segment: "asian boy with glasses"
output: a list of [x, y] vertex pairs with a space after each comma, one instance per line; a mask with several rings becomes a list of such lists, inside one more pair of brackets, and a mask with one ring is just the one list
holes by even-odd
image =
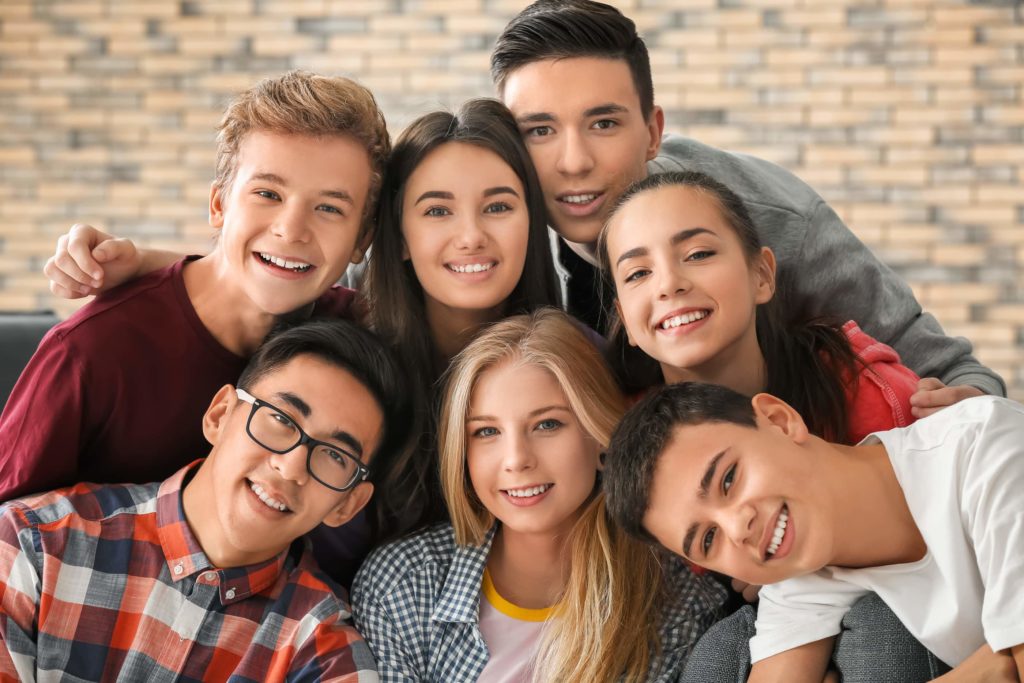
[[342, 526], [367, 504], [377, 477], [401, 451], [412, 414], [393, 359], [371, 333], [348, 321], [313, 321], [273, 335], [252, 357], [236, 386], [226, 385], [218, 391], [202, 419], [203, 432], [213, 446], [208, 458], [189, 464], [164, 481], [146, 485], [79, 485], [3, 504], [0, 513], [0, 680], [31, 680], [63, 675], [80, 681], [111, 680], [377, 681], [373, 659], [361, 637], [348, 623], [350, 613], [345, 595], [317, 566], [304, 535], [316, 525]]

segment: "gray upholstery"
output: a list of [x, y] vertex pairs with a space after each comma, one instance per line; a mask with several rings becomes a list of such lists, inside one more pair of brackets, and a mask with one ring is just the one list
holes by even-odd
[[0, 312], [0, 410], [1, 412], [21, 372], [36, 349], [43, 336], [59, 319], [51, 310], [40, 312]]

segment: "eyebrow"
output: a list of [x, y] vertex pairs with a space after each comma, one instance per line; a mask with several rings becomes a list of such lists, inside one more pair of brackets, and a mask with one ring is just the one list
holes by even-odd
[[[714, 231], [701, 227], [695, 227], [682, 230], [672, 235], [669, 241], [672, 246], [675, 246], [686, 241], [699, 234], [708, 234], [715, 235]], [[640, 257], [649, 254], [649, 248], [641, 246], [623, 252], [616, 261], [616, 267], [625, 260]]]
[[[556, 410], [570, 413], [572, 412], [567, 406], [560, 404], [552, 404], [550, 405], [538, 408], [528, 413], [527, 417], [533, 417], [546, 412]], [[489, 415], [481, 415], [477, 416], [471, 416], [467, 418], [467, 422], [482, 421], [498, 421], [497, 417]]]
[[[697, 494], [698, 498], [703, 499], [708, 498], [711, 483], [714, 479], [715, 474], [719, 463], [725, 455], [728, 449], [720, 452], [712, 459], [701, 480]], [[684, 555], [691, 558], [691, 547], [696, 535], [699, 524], [695, 522], [689, 526], [683, 540], [682, 547]]]
[[[312, 411], [309, 405], [296, 394], [289, 392], [279, 392], [274, 395], [288, 404], [301, 413], [303, 417], [309, 417]], [[357, 456], [362, 457], [363, 453], [363, 448], [361, 442], [354, 436], [345, 430], [337, 429], [329, 436], [333, 440], [342, 442], [351, 448]]]
[[[629, 109], [622, 105], [614, 103], [606, 103], [586, 109], [583, 113], [584, 117], [589, 118], [603, 115], [628, 113]], [[546, 112], [535, 112], [516, 117], [516, 123], [521, 124], [553, 121], [557, 119], [552, 113]]]
[[[258, 181], [269, 182], [284, 186], [288, 185], [287, 181], [282, 177], [273, 173], [266, 172], [255, 174], [249, 178], [249, 182]], [[355, 203], [351, 195], [347, 191], [334, 189], [335, 190], [321, 190], [319, 193], [320, 196], [328, 197], [353, 204]]]
[[[453, 192], [434, 190], [424, 192], [414, 201], [414, 206], [422, 201], [426, 199], [441, 199], [454, 201], [455, 197]], [[483, 190], [483, 196], [488, 197], [500, 194], [510, 194], [518, 198], [521, 195], [512, 188], [508, 186], [498, 186], [489, 188]]]

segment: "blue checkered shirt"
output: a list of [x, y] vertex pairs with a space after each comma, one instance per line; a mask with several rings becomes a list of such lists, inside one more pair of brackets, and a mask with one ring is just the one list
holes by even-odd
[[[479, 627], [479, 608], [482, 578], [494, 533], [493, 528], [481, 546], [458, 546], [450, 524], [443, 524], [379, 548], [370, 555], [358, 573], [353, 586], [352, 601], [355, 623], [376, 657], [381, 680], [456, 683], [476, 681], [488, 662], [489, 654]], [[726, 594], [724, 589], [707, 576], [695, 576], [681, 563], [671, 559], [666, 570], [670, 599], [664, 607], [661, 627], [662, 655], [651, 663], [650, 681], [664, 682], [676, 680], [694, 643], [718, 616]]]

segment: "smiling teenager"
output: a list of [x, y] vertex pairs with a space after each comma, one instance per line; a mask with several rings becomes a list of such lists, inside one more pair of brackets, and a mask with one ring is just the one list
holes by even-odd
[[558, 310], [547, 309], [497, 322], [474, 339], [454, 360], [448, 373], [439, 432], [443, 491], [452, 520], [374, 551], [363, 566], [352, 589], [356, 622], [375, 655], [384, 681], [675, 681], [691, 646], [716, 616], [725, 592], [707, 577], [694, 576], [683, 565], [631, 539], [608, 522], [600, 480], [602, 450], [622, 411], [623, 399], [607, 366], [580, 326]]
[[0, 420], [0, 499], [83, 481], [157, 481], [208, 450], [200, 428], [203, 403], [223, 384], [234, 382], [252, 353], [279, 319], [321, 315], [349, 317], [353, 291], [333, 286], [349, 262], [361, 258], [375, 206], [381, 171], [391, 145], [384, 121], [371, 93], [351, 80], [294, 72], [260, 82], [234, 100], [224, 114], [218, 133], [216, 174], [210, 190], [209, 220], [218, 237], [210, 255], [183, 259], [95, 299], [49, 332], [17, 382]]
[[[1024, 664], [1021, 539], [1024, 504], [1019, 493], [1024, 485], [1024, 409], [1017, 403], [993, 396], [968, 399], [905, 428], [874, 433], [855, 447], [831, 443], [813, 436], [795, 409], [769, 393], [748, 397], [716, 385], [685, 383], [657, 390], [634, 407], [618, 427], [608, 451], [607, 480], [609, 510], [630, 534], [655, 541], [697, 564], [746, 581], [765, 584], [749, 649], [754, 664], [749, 681], [821, 681], [844, 617], [855, 602], [870, 591], [879, 594], [911, 632], [953, 670], [941, 681], [1017, 681]], [[900, 680], [931, 680], [920, 672]]]
[[342, 528], [364, 507], [405, 442], [412, 411], [396, 361], [371, 333], [346, 320], [310, 321], [274, 334], [252, 357], [236, 383], [222, 386], [201, 416], [201, 431], [213, 446], [206, 460], [194, 461], [194, 451], [180, 454], [186, 465], [164, 481], [145, 485], [84, 484], [6, 503], [0, 507], [0, 676], [3, 680], [150, 681], [376, 681], [373, 658], [351, 624], [345, 594], [316, 564], [306, 534], [319, 524]]

